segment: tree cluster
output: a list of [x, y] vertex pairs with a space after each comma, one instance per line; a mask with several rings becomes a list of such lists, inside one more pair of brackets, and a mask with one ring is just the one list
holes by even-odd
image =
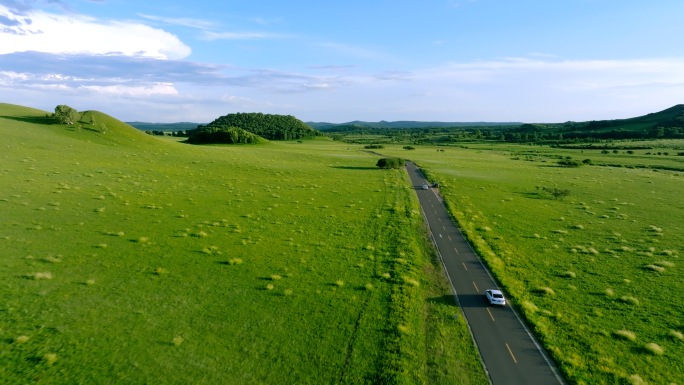
[[215, 130], [211, 132], [218, 132], [223, 129], [232, 128], [238, 128], [253, 134], [269, 140], [293, 140], [313, 137], [319, 135], [320, 133], [301, 121], [290, 115], [278, 115], [258, 113], [234, 113], [220, 117], [205, 126], [201, 125], [195, 130], [187, 130], [191, 138], [198, 132], [206, 131], [208, 129]]
[[79, 120], [80, 116], [77, 110], [67, 105], [59, 105], [55, 107], [55, 111], [52, 116], [58, 123], [65, 124], [73, 124]]
[[237, 127], [203, 127], [200, 129], [194, 130], [185, 142], [192, 144], [245, 144], [258, 143], [261, 139], [260, 137], [252, 133]]

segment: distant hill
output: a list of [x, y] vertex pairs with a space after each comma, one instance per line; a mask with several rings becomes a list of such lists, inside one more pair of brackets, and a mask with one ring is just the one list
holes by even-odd
[[308, 138], [320, 135], [320, 133], [301, 121], [290, 115], [279, 115], [256, 113], [235, 113], [219, 117], [212, 122], [206, 125], [201, 125], [194, 130], [188, 132], [190, 138], [189, 142], [193, 142], [193, 136], [198, 136], [209, 137], [204, 134], [211, 133], [216, 139], [216, 135], [226, 137], [223, 133], [230, 131], [227, 137], [238, 135], [245, 138], [251, 138], [250, 136], [241, 134], [239, 130], [243, 130], [247, 132], [268, 140], [286, 140]]
[[520, 134], [549, 135], [561, 135], [566, 139], [572, 138], [583, 139], [589, 138], [600, 139], [635, 139], [658, 138], [684, 138], [684, 104], [679, 104], [662, 111], [626, 119], [604, 120], [580, 122], [550, 123], [524, 124], [510, 131]]
[[13, 121], [29, 123], [32, 130], [40, 130], [47, 131], [64, 136], [68, 136], [77, 139], [86, 140], [96, 143], [115, 145], [134, 145], [156, 143], [154, 138], [127, 124], [113, 117], [102, 112], [89, 110], [78, 113], [78, 120], [71, 124], [58, 124], [52, 117], [52, 112], [45, 111], [17, 105], [0, 103], [0, 117]]
[[307, 122], [308, 125], [321, 131], [332, 132], [340, 132], [357, 130], [366, 128], [375, 129], [407, 129], [430, 128], [465, 127], [483, 127], [506, 126], [514, 126], [522, 124], [521, 122], [450, 122], [428, 121], [381, 121], [377, 122], [355, 121], [344, 123]]

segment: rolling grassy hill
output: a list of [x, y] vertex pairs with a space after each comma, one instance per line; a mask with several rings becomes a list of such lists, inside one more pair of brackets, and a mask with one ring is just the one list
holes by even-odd
[[405, 173], [376, 169], [376, 157], [327, 140], [275, 143], [252, 146], [194, 146], [147, 135], [105, 114], [90, 111], [75, 125], [52, 124], [47, 112], [2, 103], [0, 107], [0, 133], [2, 140], [0, 179], [0, 383], [100, 384], [119, 383], [204, 384], [323, 383], [354, 384], [442, 383], [485, 384], [486, 379], [463, 319], [458, 317], [438, 263], [432, 260], [416, 200]]

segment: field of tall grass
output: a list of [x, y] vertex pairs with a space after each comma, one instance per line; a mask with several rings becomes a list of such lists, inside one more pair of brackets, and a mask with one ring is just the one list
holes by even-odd
[[[387, 146], [383, 151], [388, 154], [407, 157], [417, 162], [439, 186], [451, 212], [529, 323], [572, 384], [580, 384], [669, 384], [684, 383], [684, 315], [681, 298], [684, 293], [684, 172], [671, 170], [682, 164], [682, 157], [675, 155], [684, 143], [669, 140], [659, 154], [608, 152], [554, 149], [549, 147], [496, 144], [469, 144], [463, 147], [420, 147], [410, 152], [398, 146]], [[574, 168], [558, 167], [557, 160], [569, 158], [581, 160], [591, 158], [594, 164]], [[567, 193], [554, 195], [554, 190]]]
[[[451, 297], [449, 287], [429, 245], [415, 194], [404, 171], [376, 169], [376, 157], [349, 146], [324, 140], [245, 146], [193, 146], [145, 135], [101, 113], [90, 113], [91, 121], [70, 126], [49, 124], [44, 112], [0, 104], [0, 214], [0, 383], [82, 383], [239, 384], [292, 383], [483, 384], [487, 382], [466, 326]], [[678, 270], [676, 258], [669, 255], [665, 273], [642, 270], [644, 274], [666, 275]], [[654, 221], [666, 237], [674, 228]], [[670, 345], [653, 338], [665, 349], [665, 358], [671, 353]], [[638, 295], [643, 307], [648, 299]]]

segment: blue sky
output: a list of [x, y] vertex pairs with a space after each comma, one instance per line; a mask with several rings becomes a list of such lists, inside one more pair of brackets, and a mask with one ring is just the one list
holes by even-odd
[[0, 0], [0, 102], [19, 104], [51, 111], [59, 104], [67, 104], [79, 110], [96, 109], [126, 121], [169, 122], [206, 122], [232, 112], [257, 112], [293, 115], [305, 121], [345, 122], [355, 120], [490, 121], [556, 122], [625, 118], [661, 110], [684, 102], [684, 52], [682, 48], [684, 0], [417, 0], [276, 1], [270, 0], [178, 1], [79, 0]]

